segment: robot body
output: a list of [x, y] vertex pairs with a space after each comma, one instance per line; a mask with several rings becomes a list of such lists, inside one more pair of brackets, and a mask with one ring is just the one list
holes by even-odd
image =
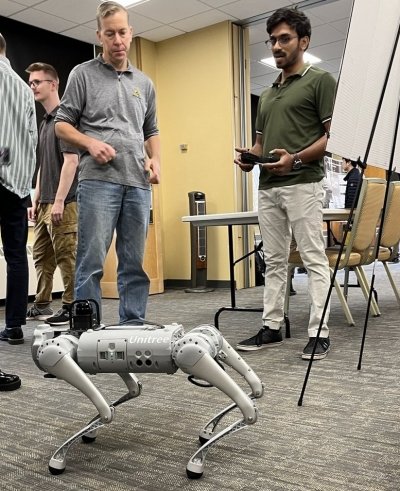
[[[116, 406], [140, 394], [141, 384], [133, 373], [161, 373], [172, 374], [180, 369], [192, 378], [203, 381], [219, 389], [234, 402], [207, 423], [198, 436], [203, 445], [192, 457], [187, 466], [187, 475], [192, 478], [202, 477], [206, 452], [215, 443], [225, 436], [257, 422], [257, 410], [254, 400], [263, 396], [263, 385], [255, 373], [229, 344], [215, 327], [208, 325], [199, 326], [185, 334], [182, 325], [176, 324], [162, 326], [146, 324], [142, 326], [117, 325], [104, 328], [90, 329], [78, 333], [71, 329], [64, 333], [55, 337], [52, 327], [40, 326], [35, 330], [32, 351], [33, 359], [39, 368], [65, 381], [80, 390], [96, 407], [98, 414], [90, 423], [72, 437], [57, 450], [50, 461], [49, 469], [54, 475], [64, 471], [66, 466], [66, 453], [72, 444], [80, 438], [87, 442], [96, 438], [98, 428], [111, 422], [114, 416]], [[118, 400], [110, 404], [86, 374], [115, 373], [121, 377], [129, 391]], [[215, 432], [217, 426], [226, 414], [238, 407], [243, 417], [239, 421], [219, 432]], [[241, 374], [252, 390], [248, 396], [223, 368], [224, 363]]]
[[176, 372], [178, 368], [171, 356], [171, 351], [177, 340], [184, 335], [183, 326], [173, 323], [162, 328], [155, 328], [151, 326], [135, 326], [113, 327], [100, 331], [90, 330], [85, 332], [80, 336], [77, 354], [77, 363], [85, 372], [93, 374], [100, 373], [130, 372], [135, 373], [163, 373], [172, 374]]

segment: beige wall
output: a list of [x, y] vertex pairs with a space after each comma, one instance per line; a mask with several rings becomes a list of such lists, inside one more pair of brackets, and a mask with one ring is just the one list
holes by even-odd
[[[142, 68], [155, 82], [157, 92], [158, 114], [162, 146], [162, 183], [160, 187], [160, 197], [164, 260], [164, 279], [190, 279], [190, 226], [181, 222], [181, 216], [189, 214], [188, 191], [203, 191], [206, 195], [207, 213], [218, 213], [236, 211], [236, 169], [233, 163], [234, 153], [234, 99], [232, 77], [232, 27], [229, 21], [155, 44], [140, 39], [140, 53]], [[208, 228], [208, 280], [229, 280], [227, 248], [227, 228]], [[184, 154], [180, 150], [180, 144], [188, 144], [188, 151]]]

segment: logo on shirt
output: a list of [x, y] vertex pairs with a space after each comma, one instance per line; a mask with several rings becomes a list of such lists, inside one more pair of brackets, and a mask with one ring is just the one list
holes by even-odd
[[140, 90], [137, 88], [135, 88], [132, 93], [133, 96], [136, 97], [140, 98], [141, 96]]

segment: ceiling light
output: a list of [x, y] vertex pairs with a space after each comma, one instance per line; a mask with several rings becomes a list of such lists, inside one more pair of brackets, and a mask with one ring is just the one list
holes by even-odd
[[[132, 6], [147, 2], [148, 0], [118, 0], [118, 3], [124, 7], [127, 8], [133, 7]], [[102, 0], [104, 1], [106, 0]]]
[[[305, 54], [304, 52], [304, 58], [303, 58], [306, 63], [315, 64], [322, 62], [323, 61], [319, 58], [306, 52]], [[262, 64], [266, 65], [273, 68], [277, 70], [281, 70], [280, 69], [276, 67], [276, 65], [274, 57], [268, 57], [270, 58], [265, 58], [258, 61]]]

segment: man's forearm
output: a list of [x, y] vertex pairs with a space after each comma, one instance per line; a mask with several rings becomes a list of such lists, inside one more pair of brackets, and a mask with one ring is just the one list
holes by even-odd
[[330, 120], [323, 124], [325, 128], [325, 134], [312, 144], [308, 147], [296, 153], [304, 163], [305, 163], [321, 159], [324, 155], [327, 143], [328, 136], [330, 127]]
[[57, 137], [63, 140], [79, 149], [88, 150], [88, 147], [92, 139], [84, 134], [78, 131], [75, 127], [70, 124], [66, 122], [56, 122], [55, 127], [55, 132]]
[[60, 175], [60, 179], [57, 191], [55, 198], [55, 202], [64, 202], [66, 198], [74, 180], [75, 175], [78, 164], [78, 156], [75, 154], [64, 153], [64, 161]]
[[153, 160], [160, 162], [160, 139], [159, 135], [155, 135], [148, 138], [145, 142], [145, 146], [146, 152], [149, 158]]
[[327, 142], [327, 138], [325, 134], [324, 136], [319, 139], [308, 147], [296, 153], [301, 159], [305, 163], [318, 160], [320, 160], [324, 155]]

